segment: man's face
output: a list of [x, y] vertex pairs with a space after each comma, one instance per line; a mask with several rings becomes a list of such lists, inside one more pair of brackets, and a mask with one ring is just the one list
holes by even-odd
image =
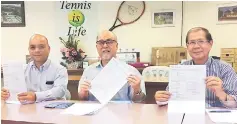
[[191, 32], [189, 35], [187, 45], [187, 49], [191, 57], [195, 60], [200, 60], [207, 59], [213, 43], [213, 41], [208, 41], [206, 38], [205, 32], [201, 30], [199, 31]]
[[29, 44], [29, 48], [28, 48], [31, 58], [36, 62], [45, 62], [47, 59], [50, 51], [50, 47], [48, 45], [46, 40], [40, 39], [32, 39]]
[[98, 53], [101, 58], [101, 60], [105, 60], [108, 61], [117, 55], [116, 54], [118, 48], [118, 44], [115, 38], [112, 34], [102, 34], [102, 35], [98, 37], [96, 44], [96, 46]]

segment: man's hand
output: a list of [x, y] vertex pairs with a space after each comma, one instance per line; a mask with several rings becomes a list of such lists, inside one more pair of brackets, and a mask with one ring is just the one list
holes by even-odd
[[161, 102], [165, 102], [169, 100], [171, 94], [167, 91], [157, 91], [154, 97], [155, 97], [155, 100]]
[[36, 101], [36, 94], [33, 92], [24, 92], [19, 94], [18, 95], [18, 100], [22, 103], [27, 103], [25, 102], [30, 103], [32, 102], [32, 103]]
[[211, 91], [215, 93], [215, 94], [221, 101], [225, 101], [226, 97], [227, 94], [225, 93], [222, 87], [222, 83], [223, 83], [221, 79], [218, 77], [210, 76], [205, 79], [206, 81], [206, 87], [211, 90]]
[[4, 101], [8, 99], [10, 96], [10, 94], [8, 90], [4, 88], [2, 88], [1, 93], [1, 100], [5, 100]]
[[90, 81], [86, 80], [82, 83], [80, 84], [79, 85], [80, 89], [79, 90], [78, 97], [79, 95], [79, 100], [86, 100], [88, 98], [89, 92], [90, 87], [91, 89], [91, 85]]
[[90, 81], [84, 81], [84, 82], [80, 84], [80, 92], [87, 93], [88, 93], [91, 86], [90, 83], [91, 85]]
[[129, 84], [130, 84], [133, 89], [135, 94], [139, 93], [140, 89], [141, 90], [140, 86], [141, 80], [138, 76], [133, 75], [129, 75], [127, 79]]

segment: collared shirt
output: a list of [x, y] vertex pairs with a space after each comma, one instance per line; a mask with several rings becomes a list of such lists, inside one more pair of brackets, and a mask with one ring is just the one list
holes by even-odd
[[[210, 57], [209, 57], [208, 61], [205, 63], [206, 67], [206, 71], [207, 77], [210, 76], [212, 76], [219, 77], [223, 82], [222, 86], [225, 92], [226, 93], [234, 98], [237, 103], [237, 75], [232, 67], [227, 63], [221, 60], [217, 60]], [[206, 97], [207, 107], [224, 107], [222, 102], [218, 99], [214, 93], [208, 89], [206, 89]], [[183, 63], [181, 64], [183, 65], [192, 65], [194, 64], [193, 60], [189, 60], [191, 61], [187, 61]]]
[[68, 82], [68, 76], [66, 68], [60, 65], [55, 64], [53, 63], [49, 60], [48, 60], [38, 69], [36, 66], [33, 61], [28, 64], [27, 65], [25, 71], [25, 78], [27, 86], [27, 90], [30, 91], [35, 92], [36, 96], [36, 102], [47, 100], [51, 100], [60, 98], [61, 99], [66, 99], [67, 86]]
[[[103, 68], [103, 65], [102, 67], [101, 62], [96, 62], [98, 63], [95, 63], [86, 68], [84, 71], [80, 81], [79, 80], [79, 84], [84, 82], [86, 80], [92, 81]], [[117, 92], [117, 93], [112, 99], [111, 101], [132, 101], [133, 94], [133, 90], [131, 86], [127, 83]], [[146, 93], [145, 88], [144, 80], [143, 80], [141, 75], [139, 71], [135, 68], [125, 63], [121, 62], [124, 66], [128, 67], [131, 71], [132, 74], [137, 76], [140, 77], [141, 81], [140, 85], [141, 89], [144, 94]], [[88, 100], [91, 101], [97, 101], [97, 100], [89, 91], [89, 96]], [[144, 98], [142, 98], [138, 101], [133, 101], [136, 102], [140, 102], [144, 100]], [[80, 84], [78, 87], [78, 92], [80, 92]], [[116, 73], [115, 71], [114, 73]], [[111, 83], [113, 83], [112, 81]]]

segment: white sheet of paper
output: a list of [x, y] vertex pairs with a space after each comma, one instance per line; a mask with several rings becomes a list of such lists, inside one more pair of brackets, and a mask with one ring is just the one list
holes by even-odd
[[76, 115], [81, 115], [79, 116], [84, 115], [94, 112], [95, 112], [102, 108], [104, 105], [102, 104], [94, 104], [80, 103], [76, 103], [74, 104], [68, 108], [61, 112], [61, 114], [67, 114]]
[[6, 103], [11, 104], [21, 104], [20, 101], [12, 100], [7, 100]]
[[25, 83], [24, 68], [24, 64], [22, 63], [10, 62], [8, 63], [4, 63], [2, 67], [3, 67], [4, 83], [4, 88], [8, 89], [10, 93], [10, 97], [6, 100], [6, 103], [17, 104], [19, 104], [20, 103], [17, 98], [17, 94], [21, 93], [22, 92], [26, 92], [27, 90], [26, 81]]
[[208, 114], [211, 120], [216, 123], [237, 123], [237, 110], [231, 110], [229, 109], [227, 110], [232, 112], [218, 112], [212, 113], [209, 111], [223, 111], [223, 109], [206, 109], [206, 111]]
[[102, 70], [91, 82], [91, 87], [90, 91], [97, 99], [100, 103], [105, 104], [109, 102], [113, 97], [127, 82], [127, 81], [128, 73], [125, 72], [126, 68], [125, 67], [123, 68], [121, 63], [120, 63], [114, 58], [112, 58], [109, 62]]
[[168, 104], [168, 112], [179, 113], [201, 113], [205, 114], [205, 94], [206, 88], [205, 84], [206, 72], [206, 66], [204, 65], [172, 65], [171, 67], [170, 65], [169, 84], [169, 92], [172, 94]]
[[129, 112], [123, 113], [123, 116], [119, 115], [122, 114], [116, 111], [116, 110], [120, 108], [116, 108], [104, 107], [103, 109], [103, 113], [106, 113], [106, 119], [101, 119], [101, 116], [94, 116], [91, 118], [90, 119], [90, 124], [136, 124], [135, 122], [139, 121], [135, 119], [139, 119], [140, 118], [132, 119], [131, 119], [130, 115], [131, 116]]
[[[205, 114], [199, 113], [185, 113], [184, 119], [183, 117], [183, 113], [168, 113], [168, 124], [205, 124]], [[183, 118], [183, 123], [182, 121]]]

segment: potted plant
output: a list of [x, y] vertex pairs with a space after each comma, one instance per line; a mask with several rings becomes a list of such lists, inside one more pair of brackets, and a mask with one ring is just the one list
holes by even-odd
[[78, 48], [78, 44], [80, 40], [75, 38], [77, 37], [74, 35], [69, 35], [67, 40], [66, 42], [63, 38], [59, 37], [59, 38], [61, 42], [64, 46], [65, 47], [61, 48], [60, 52], [61, 52], [63, 56], [62, 59], [66, 62], [61, 62], [60, 64], [68, 68], [75, 69], [82, 68], [83, 62], [83, 60], [88, 56], [86, 55], [85, 55], [82, 49]]

